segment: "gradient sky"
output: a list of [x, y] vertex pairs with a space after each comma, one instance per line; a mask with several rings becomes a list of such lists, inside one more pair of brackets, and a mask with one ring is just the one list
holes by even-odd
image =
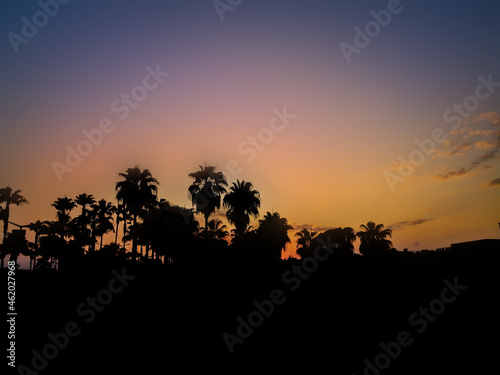
[[[305, 227], [320, 231], [340, 225], [357, 228], [370, 220], [392, 227], [395, 248], [414, 250], [447, 246], [454, 242], [500, 237], [500, 162], [500, 87], [481, 88], [481, 100], [468, 99], [470, 111], [457, 128], [442, 115], [475, 93], [481, 77], [500, 83], [500, 3], [492, 1], [400, 1], [399, 13], [347, 62], [339, 44], [355, 45], [355, 27], [362, 29], [374, 19], [372, 13], [388, 9], [388, 1], [244, 0], [220, 18], [211, 1], [193, 0], [175, 1], [69, 1], [16, 52], [7, 36], [12, 32], [22, 37], [23, 17], [29, 20], [42, 8], [34, 1], [5, 0], [0, 4], [1, 112], [2, 119], [0, 185], [21, 189], [31, 205], [12, 209], [11, 220], [17, 223], [56, 219], [51, 203], [60, 196], [73, 197], [83, 192], [112, 201], [118, 173], [136, 164], [149, 169], [160, 182], [159, 195], [175, 204], [190, 206], [186, 190], [192, 180], [186, 175], [205, 163], [227, 172], [227, 163], [234, 159], [240, 167], [239, 173], [226, 173], [229, 180], [244, 179], [252, 182], [263, 198], [261, 213], [276, 210], [298, 229]], [[60, 182], [52, 167], [53, 162], [65, 163], [67, 147], [75, 149], [84, 138], [82, 131], [98, 128], [101, 120], [109, 117], [115, 128]], [[170, 73], [123, 121], [111, 108], [112, 103], [142, 83], [148, 66]], [[249, 160], [248, 137], [266, 134], [276, 111], [285, 109], [294, 118]], [[436, 128], [443, 128], [441, 140], [416, 166], [406, 163], [417, 148], [415, 141], [430, 138]], [[387, 173], [398, 173], [406, 167], [415, 170], [391, 188], [386, 180]], [[294, 253], [295, 243], [286, 252]]]

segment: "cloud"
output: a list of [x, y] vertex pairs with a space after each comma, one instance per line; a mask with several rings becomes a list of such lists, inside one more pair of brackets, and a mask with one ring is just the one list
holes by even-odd
[[490, 122], [496, 125], [500, 123], [500, 113], [498, 112], [486, 112], [472, 118], [470, 118], [464, 121], [464, 124], [467, 125], [473, 123], [484, 122], [482, 121]]
[[[500, 145], [500, 131], [493, 129], [478, 129], [465, 126], [459, 129], [454, 129], [449, 132], [449, 136], [455, 136], [446, 140], [441, 143], [442, 149], [434, 151], [434, 157], [466, 156], [465, 155], [464, 151], [470, 150], [474, 146], [479, 149], [488, 150]], [[493, 124], [500, 124], [500, 114], [497, 112], [487, 112], [469, 119], [467, 123], [489, 122]], [[466, 140], [474, 136], [483, 136], [488, 138], [472, 142]]]
[[[462, 127], [459, 129], [454, 129], [449, 132], [449, 135], [461, 134], [471, 130], [471, 128], [467, 127]], [[447, 141], [442, 142], [445, 143], [449, 141]]]
[[457, 145], [457, 142], [451, 141], [444, 141], [446, 142], [445, 147], [454, 147], [450, 150], [436, 150], [434, 153], [434, 157], [442, 157], [461, 156], [465, 156], [466, 154], [460, 151], [466, 151], [471, 149], [473, 145], [469, 142], [464, 143], [460, 144]]
[[468, 150], [472, 148], [472, 144], [470, 143], [464, 143], [457, 145], [454, 149], [450, 151], [450, 156], [456, 154], [460, 151], [464, 151]]
[[495, 147], [498, 146], [497, 142], [487, 141], [479, 141], [475, 143], [475, 145], [477, 148], [487, 150]]
[[[496, 158], [500, 152], [500, 130], [497, 129], [500, 124], [500, 112], [486, 112], [473, 117], [469, 118], [460, 129], [451, 130], [447, 139], [439, 143], [439, 146], [427, 151], [430, 160], [424, 160], [430, 175], [437, 179], [445, 180], [454, 177], [460, 177], [484, 169], [491, 168], [488, 162]], [[389, 170], [399, 172], [402, 176], [404, 171], [412, 171], [422, 163], [416, 164], [409, 160], [403, 159], [401, 156], [399, 161], [393, 163], [389, 166]], [[446, 159], [453, 160], [463, 160], [460, 164], [451, 165], [445, 162]], [[415, 178], [419, 176], [408, 176], [405, 179]], [[440, 168], [436, 168], [437, 163], [441, 164]], [[430, 169], [427, 164], [431, 164]], [[486, 152], [480, 155], [480, 152]]]
[[495, 178], [497, 179], [494, 179], [490, 181], [486, 184], [486, 187], [491, 187], [500, 186], [500, 178]]
[[[308, 231], [312, 231], [310, 230], [320, 233], [318, 232], [323, 232], [327, 230], [335, 228], [336, 227], [317, 226], [310, 224], [300, 224], [292, 223], [291, 225], [294, 229], [295, 231], [299, 231], [302, 229], [307, 229]], [[312, 230], [311, 228], [312, 226]]]
[[418, 225], [435, 220], [433, 219], [415, 219], [417, 220], [404, 221], [400, 221], [388, 226], [387, 228], [394, 230], [400, 230], [404, 228]]
[[479, 135], [484, 135], [488, 136], [493, 134], [496, 132], [493, 130], [472, 130], [465, 136], [463, 137], [468, 138], [472, 136]]
[[447, 179], [451, 177], [458, 177], [463, 176], [469, 173], [474, 170], [479, 169], [485, 169], [491, 167], [483, 164], [495, 158], [499, 151], [500, 147], [497, 145], [493, 150], [486, 153], [481, 154], [478, 158], [471, 162], [469, 166], [458, 168], [460, 169], [451, 170], [445, 173], [434, 176], [435, 178], [442, 179]]
[[[500, 152], [500, 131], [496, 130], [477, 129], [470, 131], [464, 136], [462, 138], [464, 139], [476, 135], [481, 135], [488, 136], [490, 140], [483, 140], [474, 142], [473, 144], [475, 148], [489, 151], [478, 156], [469, 165], [456, 169], [448, 170], [444, 173], [434, 176], [435, 178], [442, 179], [447, 179], [453, 177], [458, 177], [466, 175], [475, 170], [490, 168], [490, 166], [484, 164], [487, 162], [496, 158], [498, 153]], [[456, 146], [459, 142], [459, 140], [445, 142], [445, 147], [455, 147], [450, 150], [441, 150], [436, 153], [436, 156], [443, 156], [462, 155], [458, 152], [470, 149], [473, 143], [465, 142]], [[477, 122], [486, 120], [494, 122], [498, 120], [500, 124], [500, 115], [496, 112], [488, 112], [474, 118], [470, 121]]]

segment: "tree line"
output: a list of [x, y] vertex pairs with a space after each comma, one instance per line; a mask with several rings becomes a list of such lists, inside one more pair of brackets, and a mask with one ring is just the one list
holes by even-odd
[[[158, 181], [148, 169], [141, 169], [136, 166], [118, 174], [119, 179], [115, 186], [115, 202], [109, 202], [104, 199], [97, 200], [92, 194], [82, 193], [73, 198], [63, 197], [57, 198], [51, 205], [56, 211], [56, 220], [35, 221], [23, 226], [10, 222], [10, 211], [12, 207], [29, 203], [20, 190], [14, 190], [10, 186], [0, 189], [0, 219], [3, 223], [3, 240], [0, 246], [1, 268], [7, 255], [16, 262], [20, 253], [30, 258], [30, 269], [52, 269], [60, 260], [73, 259], [87, 255], [143, 262], [158, 262], [169, 263], [218, 254], [244, 254], [262, 259], [280, 259], [287, 244], [292, 241], [287, 232], [294, 229], [278, 212], [266, 212], [258, 222], [257, 229], [250, 226], [251, 220], [258, 218], [261, 204], [260, 192], [256, 190], [251, 182], [238, 180], [229, 186], [226, 177], [213, 166], [199, 166], [198, 170], [187, 175], [194, 180], [187, 190], [193, 208], [180, 207], [158, 196]], [[336, 244], [335, 253], [349, 256], [354, 254], [354, 243], [358, 237], [361, 241], [359, 249], [362, 255], [378, 255], [395, 251], [389, 238], [393, 235], [390, 229], [370, 221], [356, 233], [351, 227], [335, 228], [319, 233], [304, 228], [296, 233], [297, 241], [296, 253], [302, 258], [310, 257], [314, 249], [327, 241]], [[230, 230], [216, 217], [210, 218], [223, 207], [227, 221], [235, 227]], [[24, 227], [34, 232], [34, 242], [26, 241]], [[104, 235], [114, 232], [114, 242], [103, 244]], [[204, 227], [195, 218], [195, 213], [203, 217]], [[9, 232], [9, 224], [20, 227]], [[126, 250], [127, 243], [131, 245], [131, 251]]]

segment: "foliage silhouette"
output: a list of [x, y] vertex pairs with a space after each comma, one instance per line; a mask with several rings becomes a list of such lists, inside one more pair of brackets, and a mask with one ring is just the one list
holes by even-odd
[[157, 255], [164, 257], [164, 263], [169, 263], [176, 260], [182, 260], [187, 257], [189, 258], [191, 254], [186, 254], [189, 250], [194, 242], [195, 236], [199, 230], [199, 223], [195, 220], [192, 210], [173, 205], [165, 201], [160, 207], [150, 212], [144, 222], [145, 233], [151, 244], [152, 248]]
[[208, 228], [200, 228], [200, 232], [199, 236], [202, 238], [217, 240], [224, 240], [230, 233], [226, 230], [227, 226], [223, 224], [220, 220], [213, 219], [208, 222]]
[[210, 215], [220, 208], [221, 204], [222, 195], [226, 193], [227, 182], [223, 172], [217, 171], [215, 166], [207, 166], [203, 167], [200, 165], [200, 170], [187, 175], [195, 180], [188, 188], [188, 194], [193, 204], [196, 208], [196, 211], [203, 214], [205, 221], [205, 228], [208, 228], [208, 221]]
[[116, 207], [111, 203], [103, 199], [102, 199], [96, 204], [92, 205], [92, 211], [91, 215], [93, 223], [95, 220], [95, 229], [94, 233], [96, 236], [100, 236], [100, 249], [102, 248], [103, 236], [110, 231], [114, 232], [115, 231], [113, 223], [113, 219], [112, 215], [116, 212]]
[[298, 236], [296, 253], [303, 259], [311, 255], [314, 250], [315, 240], [318, 233], [313, 231], [309, 232], [305, 227], [295, 234], [296, 238]]
[[117, 201], [123, 204], [125, 208], [132, 218], [132, 223], [134, 227], [134, 231], [132, 234], [132, 260], [136, 260], [137, 252], [137, 230], [138, 218], [146, 216], [148, 209], [154, 206], [157, 200], [157, 189], [158, 181], [152, 175], [148, 169], [142, 170], [137, 166], [130, 168], [124, 173], [118, 175], [124, 179], [118, 182], [115, 187]]
[[324, 242], [328, 239], [333, 243], [335, 243], [339, 246], [335, 249], [335, 253], [341, 255], [354, 255], [354, 243], [356, 239], [356, 235], [354, 231], [351, 227], [340, 227], [327, 230], [324, 232], [318, 235], [318, 239], [322, 239]]
[[[4, 207], [1, 212], [1, 216], [3, 220], [3, 244], [6, 244], [6, 240], [7, 236], [9, 220], [10, 216], [10, 206], [13, 205], [19, 206], [20, 205], [29, 203], [25, 197], [21, 194], [21, 190], [15, 190], [9, 186], [0, 189], [0, 204], [6, 203]], [[1, 259], [1, 268], [4, 268], [4, 259], [5, 255], [2, 250]]]
[[85, 193], [83, 193], [78, 195], [75, 199], [75, 203], [78, 205], [82, 206], [82, 210], [81, 217], [87, 217], [87, 205], [91, 206], [92, 205], [96, 203], [96, 201], [92, 194], [89, 195]]
[[[118, 243], [119, 226], [120, 222], [123, 222], [123, 233], [122, 237], [126, 236], [127, 228], [127, 223], [131, 218], [131, 217], [128, 213], [124, 205], [119, 203], [116, 207], [116, 222], [115, 239], [115, 243]], [[123, 242], [123, 246], [125, 246], [125, 242]]]
[[388, 228], [384, 228], [384, 224], [377, 224], [370, 220], [366, 225], [363, 224], [359, 227], [363, 230], [356, 233], [356, 236], [360, 238], [361, 242], [359, 249], [361, 254], [370, 256], [371, 255], [381, 255], [386, 253], [392, 248], [392, 242], [386, 238], [388, 237], [392, 237], [392, 230]]
[[262, 220], [259, 220], [259, 226], [256, 233], [262, 245], [262, 249], [264, 252], [260, 255], [265, 258], [269, 257], [273, 259], [281, 259], [281, 254], [285, 249], [286, 244], [290, 242], [290, 239], [288, 235], [288, 231], [293, 229], [293, 227], [289, 225], [287, 219], [280, 216], [278, 212], [271, 213], [267, 211]]
[[63, 197], [58, 199], [51, 204], [56, 210], [57, 217], [58, 221], [54, 224], [54, 228], [57, 234], [64, 238], [70, 235], [71, 230], [70, 225], [70, 212], [76, 207], [76, 203], [71, 198]]
[[45, 221], [42, 222], [39, 220], [31, 223], [27, 226], [31, 231], [35, 232], [35, 236], [34, 241], [32, 245], [32, 251], [30, 255], [30, 270], [36, 267], [36, 260], [39, 253], [39, 249], [40, 235], [48, 233], [49, 226], [49, 222]]
[[229, 209], [226, 212], [226, 216], [229, 222], [235, 225], [235, 235], [240, 235], [246, 231], [250, 223], [250, 218], [252, 217], [256, 218], [259, 214], [260, 200], [260, 193], [253, 189], [253, 185], [249, 182], [237, 180], [230, 188], [229, 192], [225, 195], [223, 200], [224, 206]]

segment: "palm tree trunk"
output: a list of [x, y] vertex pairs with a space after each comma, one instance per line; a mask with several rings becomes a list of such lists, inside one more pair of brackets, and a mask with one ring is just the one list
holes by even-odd
[[[135, 261], [136, 261], [137, 255], [137, 248], [136, 233], [133, 233], [132, 238], [132, 260]], [[137, 216], [138, 215], [134, 214], [133, 223], [134, 230], [136, 230]]]
[[[123, 238], [124, 238], [126, 234], [127, 228], [127, 223], [125, 219], [123, 222]], [[125, 240], [123, 239], [123, 247], [125, 247]]]
[[100, 251], [102, 248], [103, 238], [103, 234], [101, 234], [100, 245]]
[[9, 213], [10, 209], [9, 208], [9, 204], [7, 203], [4, 211], [5, 211], [4, 223], [3, 232], [3, 243], [5, 244], [8, 229]]
[[[3, 242], [1, 243], [5, 244], [8, 229], [9, 211], [9, 203], [6, 203], [6, 206], [4, 211], [5, 213], [4, 221], [3, 234]], [[1, 269], [5, 268], [4, 267], [4, 261], [5, 255], [4, 253], [1, 259]]]
[[39, 235], [39, 231], [35, 232], [35, 247], [33, 255], [33, 269], [35, 268], [36, 264], [36, 258], [38, 251]]
[[119, 228], [120, 218], [119, 214], [117, 214], [116, 227], [115, 237], [115, 241], [113, 242], [117, 243], [118, 237]]
[[95, 241], [94, 228], [91, 228], [90, 240], [89, 249], [89, 253], [93, 252], [95, 247]]

